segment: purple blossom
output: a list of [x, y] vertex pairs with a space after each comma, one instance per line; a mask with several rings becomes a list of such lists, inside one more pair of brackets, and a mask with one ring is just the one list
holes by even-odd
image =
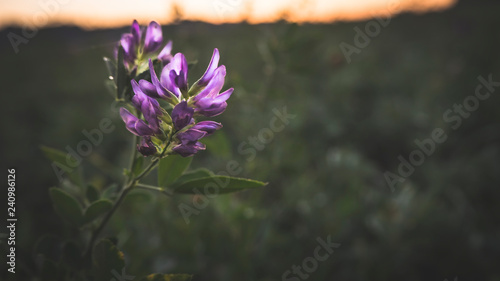
[[150, 97], [143, 93], [140, 86], [135, 80], [131, 80], [132, 87], [135, 94], [132, 99], [132, 103], [137, 109], [141, 111], [149, 125], [155, 132], [159, 132], [159, 123], [158, 116], [161, 116], [163, 114], [160, 107], [158, 101]]
[[[182, 53], [178, 53], [173, 56], [170, 54], [172, 45], [169, 41], [157, 57], [165, 64], [161, 72], [160, 79], [156, 74], [152, 60], [148, 59], [151, 77], [151, 81], [142, 80], [138, 82], [131, 80], [132, 88], [135, 94], [132, 99], [133, 106], [143, 114], [144, 121], [137, 117], [124, 108], [120, 109], [120, 114], [126, 125], [127, 129], [136, 135], [143, 137], [137, 148], [144, 156], [158, 154], [157, 147], [151, 140], [151, 136], [155, 135], [167, 143], [160, 126], [160, 121], [166, 122], [166, 126], [171, 125], [174, 132], [173, 139], [167, 140], [174, 142], [170, 152], [174, 152], [184, 157], [192, 156], [200, 150], [205, 150], [205, 145], [198, 140], [213, 133], [222, 127], [222, 124], [212, 121], [203, 121], [196, 123], [194, 117], [195, 113], [209, 117], [221, 114], [227, 107], [227, 101], [235, 89], [231, 88], [221, 93], [226, 75], [226, 69], [224, 65], [218, 66], [220, 57], [219, 51], [215, 49], [211, 60], [205, 72], [188, 93], [188, 67], [186, 59]], [[141, 40], [141, 34], [134, 23], [132, 32], [124, 38], [129, 49], [135, 46], [136, 42]], [[166, 114], [156, 99], [165, 99], [174, 106], [170, 115]], [[157, 47], [152, 47], [156, 41], [150, 38], [158, 38], [158, 31], [152, 28], [149, 35], [146, 31], [146, 36], [153, 45], [147, 47], [152, 50]], [[189, 94], [195, 95], [189, 98], [185, 96]], [[171, 147], [167, 145], [164, 149]]]
[[124, 51], [124, 60], [127, 65], [133, 65], [137, 57], [137, 50], [138, 46], [135, 42], [135, 39], [133, 35], [129, 33], [127, 33], [122, 35], [120, 42], [120, 44]]
[[215, 116], [221, 114], [226, 109], [227, 105], [226, 100], [230, 97], [234, 90], [233, 88], [230, 89], [222, 93], [220, 93], [224, 84], [226, 73], [225, 65], [217, 66], [220, 57], [217, 49], [215, 49], [210, 64], [201, 79], [197, 82], [197, 86], [204, 88], [196, 95], [192, 98], [193, 104], [197, 113], [209, 117]]
[[161, 73], [160, 81], [162, 86], [169, 91], [174, 94], [178, 97], [182, 96], [182, 93], [187, 91], [187, 81], [188, 65], [185, 56], [181, 53], [177, 53], [167, 65], [163, 69]]
[[151, 21], [146, 31], [144, 45], [143, 52], [146, 53], [150, 53], [154, 52], [159, 49], [162, 43], [163, 39], [161, 26], [157, 23], [155, 21]]
[[207, 134], [204, 136], [208, 136], [212, 134], [217, 130], [223, 127], [222, 124], [212, 121], [203, 121], [199, 122], [192, 127], [192, 129], [194, 129], [206, 132]]
[[197, 140], [205, 136], [207, 133], [203, 131], [194, 129], [191, 128], [183, 132], [177, 134], [177, 138], [180, 143], [172, 149], [175, 152], [184, 157], [192, 156], [200, 150], [205, 150], [205, 145]]
[[138, 151], [145, 157], [153, 155], [157, 152], [157, 148], [156, 147], [152, 142], [150, 137], [146, 136], [142, 138], [141, 142], [137, 146]]
[[166, 87], [158, 78], [154, 69], [154, 67], [151, 58], [149, 61], [150, 74], [152, 82], [152, 83], [155, 87], [156, 91], [156, 95], [164, 99], [170, 99], [175, 96], [175, 97], [179, 98], [180, 97], [179, 93], [175, 93], [166, 88]]
[[150, 82], [146, 80], [142, 79], [139, 82], [140, 90], [141, 88], [142, 92], [152, 98], [161, 98], [158, 94], [158, 93], [155, 86]]
[[132, 133], [138, 136], [150, 136], [154, 135], [155, 131], [147, 124], [142, 120], [138, 118], [134, 115], [124, 108], [120, 108], [120, 115], [122, 119], [125, 123], [126, 124], [126, 128]]
[[[158, 50], [162, 44], [163, 38], [161, 26], [154, 21], [150, 22], [148, 26], [145, 30], [141, 28], [136, 20], [134, 20], [131, 29], [130, 33], [123, 34], [121, 38], [120, 43], [124, 51], [124, 61], [128, 68], [132, 68], [135, 64], [136, 60], [142, 56], [148, 55]], [[169, 48], [166, 45], [161, 56], [167, 59], [171, 48], [172, 43], [168, 42]], [[117, 54], [117, 49], [115, 51]]]
[[235, 89], [231, 88], [226, 91], [222, 93], [217, 93], [212, 96], [208, 95], [195, 101], [194, 106], [195, 104], [195, 111], [200, 114], [209, 117], [217, 116], [226, 110], [227, 104], [226, 100], [230, 97], [234, 90]]
[[158, 56], [158, 59], [162, 61], [163, 65], [165, 65], [169, 63], [173, 58], [172, 54], [171, 56], [172, 45], [172, 41], [170, 40], [165, 46], [162, 50]]
[[220, 57], [220, 56], [219, 52], [217, 48], [215, 48], [210, 62], [209, 65], [206, 70], [202, 77], [198, 80], [197, 84], [200, 86], [206, 86], [211, 80], [214, 76], [217, 69], [218, 64]]
[[182, 102], [178, 104], [173, 108], [172, 113], [171, 115], [174, 127], [176, 130], [180, 130], [194, 121], [192, 118], [194, 113], [194, 109], [189, 107], [188, 106], [186, 101], [182, 101]]

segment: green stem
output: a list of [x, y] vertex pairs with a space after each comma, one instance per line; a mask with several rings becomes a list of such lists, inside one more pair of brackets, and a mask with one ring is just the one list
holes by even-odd
[[92, 251], [93, 246], [100, 233], [103, 229], [112, 216], [118, 208], [121, 203], [128, 193], [128, 192], [132, 190], [137, 183], [136, 181], [131, 181], [123, 188], [117, 200], [114, 204], [112, 208], [106, 215], [101, 222], [98, 227], [93, 233], [89, 242], [88, 246], [84, 255], [84, 257], [89, 258], [91, 257]]
[[[106, 215], [92, 235], [86, 250], [84, 254], [84, 258], [90, 259], [92, 254], [92, 249], [96, 240], [103, 229], [124, 199], [126, 196], [134, 187], [139, 186], [145, 188], [146, 186], [151, 187], [151, 186], [140, 184], [139, 181], [141, 179], [145, 176], [154, 168], [158, 165], [159, 161], [164, 155], [167, 149], [170, 144], [172, 137], [172, 132], [168, 135], [168, 140], [166, 144], [159, 157], [151, 162], [147, 168], [142, 171], [139, 175], [131, 179], [127, 179], [126, 183], [121, 191], [119, 196], [112, 208]], [[137, 150], [136, 147], [138, 137], [134, 136], [132, 156], [130, 160], [131, 173], [133, 167], [135, 163]], [[161, 192], [167, 194], [166, 191], [156, 190]]]

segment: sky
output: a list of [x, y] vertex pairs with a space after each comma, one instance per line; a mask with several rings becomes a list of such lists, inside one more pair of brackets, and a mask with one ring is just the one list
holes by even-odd
[[76, 25], [86, 29], [116, 27], [129, 25], [134, 18], [144, 24], [154, 19], [161, 24], [168, 24], [173, 22], [177, 19], [190, 20], [199, 20], [217, 24], [246, 21], [252, 23], [259, 23], [272, 22], [283, 19], [293, 22], [306, 22], [325, 23], [343, 20], [356, 20], [365, 19], [375, 16], [390, 16], [405, 11], [409, 11], [418, 13], [445, 9], [454, 4], [457, 0], [19, 0], [15, 1], [5, 0], [0, 0], [0, 29], [9, 26], [25, 26], [41, 28], [45, 26], [64, 25]]

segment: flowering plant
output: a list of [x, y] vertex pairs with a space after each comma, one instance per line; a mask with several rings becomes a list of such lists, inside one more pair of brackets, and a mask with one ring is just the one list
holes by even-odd
[[[110, 74], [110, 82], [116, 102], [122, 104], [119, 112], [125, 128], [130, 131], [133, 141], [129, 166], [125, 171], [121, 188], [99, 189], [87, 184], [78, 169], [63, 169], [67, 179], [62, 181], [62, 187], [50, 188], [50, 195], [57, 213], [74, 228], [81, 230], [85, 234], [75, 240], [58, 242], [59, 256], [64, 269], [50, 273], [49, 280], [114, 280], [125, 273], [124, 255], [118, 250], [116, 239], [105, 239], [98, 241], [104, 228], [129, 192], [138, 188], [169, 195], [177, 194], [197, 194], [198, 190], [215, 186], [215, 193], [222, 194], [265, 185], [265, 183], [253, 180], [217, 175], [206, 169], [189, 170], [192, 157], [206, 146], [200, 141], [222, 128], [222, 124], [211, 120], [198, 120], [223, 114], [227, 106], [227, 101], [233, 93], [233, 88], [222, 91], [227, 70], [223, 64], [219, 66], [220, 54], [218, 49], [214, 50], [210, 63], [201, 78], [190, 86], [188, 82], [188, 65], [185, 55], [181, 53], [171, 54], [173, 41], [168, 41], [162, 48], [163, 36], [161, 26], [153, 21], [144, 29], [134, 20], [130, 33], [123, 34], [114, 51], [115, 59], [104, 58]], [[64, 161], [73, 156], [52, 148], [42, 147], [46, 156], [53, 161], [54, 169], [63, 167]], [[190, 280], [190, 275], [161, 274], [148, 275], [147, 280]], [[154, 169], [158, 169], [158, 182], [156, 186], [145, 184], [141, 181]], [[43, 263], [41, 271], [47, 270], [54, 261], [45, 256], [47, 264]], [[70, 192], [76, 189], [80, 192]]]

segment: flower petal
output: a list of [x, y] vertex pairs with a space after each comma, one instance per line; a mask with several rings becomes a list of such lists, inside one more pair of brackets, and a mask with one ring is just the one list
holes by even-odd
[[165, 99], [172, 98], [174, 94], [169, 91], [166, 89], [164, 87], [159, 80], [154, 69], [154, 66], [151, 59], [149, 59], [149, 63], [150, 73], [151, 79], [153, 84], [156, 88], [157, 92], [159, 96]]
[[158, 94], [156, 87], [153, 84], [146, 80], [142, 79], [139, 82], [140, 89], [147, 95], [152, 98], [161, 98]]
[[142, 120], [139, 119], [135, 124], [135, 129], [139, 135], [140, 136], [149, 136], [154, 135], [155, 132]]
[[155, 51], [159, 48], [161, 44], [163, 39], [162, 34], [162, 30], [160, 25], [154, 21], [151, 21], [146, 31], [144, 46], [144, 50], [143, 48], [144, 53], [150, 53]]
[[165, 66], [167, 64], [172, 60], [173, 56], [171, 55], [172, 45], [172, 41], [170, 40], [165, 46], [162, 50], [158, 56], [158, 60], [159, 58]]
[[187, 77], [188, 67], [187, 62], [185, 56], [181, 53], [177, 53], [167, 65], [163, 68], [160, 79], [161, 84], [166, 89], [173, 93], [179, 98], [182, 94], [181, 89], [187, 89]]
[[226, 73], [226, 69], [224, 65], [222, 65], [216, 69], [213, 76], [204, 89], [197, 95], [192, 99], [195, 101], [207, 97], [214, 97], [219, 94], [220, 90], [221, 91], [224, 84]]
[[142, 139], [140, 144], [137, 145], [137, 148], [140, 153], [144, 156], [149, 156], [153, 155], [157, 152], [157, 148], [156, 147], [152, 142], [150, 137], [147, 136]]
[[140, 26], [137, 21], [138, 20], [134, 20], [132, 25], [131, 28], [131, 33], [133, 36], [134, 42], [136, 45], [137, 46], [140, 44], [141, 40], [141, 30]]
[[194, 109], [188, 106], [186, 101], [183, 101], [176, 105], [172, 111], [171, 117], [174, 125], [175, 130], [180, 130], [191, 123], [192, 117], [194, 113]]
[[134, 38], [132, 34], [128, 33], [124, 34], [123, 33], [120, 43], [124, 51], [124, 60], [129, 63], [133, 63], [136, 58], [136, 49], [137, 45], [134, 42]]
[[223, 127], [222, 124], [219, 123], [214, 121], [201, 121], [192, 127], [192, 129], [194, 129], [206, 132], [207, 133], [206, 136], [213, 134], [215, 131]]
[[138, 120], [138, 119], [135, 115], [131, 114], [128, 110], [124, 108], [120, 108], [120, 115], [125, 124], [127, 129], [134, 134], [139, 136], [139, 134], [135, 128], [135, 125]]
[[201, 86], [206, 86], [212, 78], [214, 75], [215, 71], [217, 68], [219, 62], [220, 56], [219, 52], [217, 48], [215, 48], [212, 56], [211, 60], [207, 69], [203, 75], [200, 79], [197, 84]]
[[177, 138], [181, 141], [181, 143], [185, 144], [193, 142], [197, 142], [197, 141], [205, 136], [206, 136], [207, 133], [203, 131], [191, 128], [183, 132], [177, 134]]

